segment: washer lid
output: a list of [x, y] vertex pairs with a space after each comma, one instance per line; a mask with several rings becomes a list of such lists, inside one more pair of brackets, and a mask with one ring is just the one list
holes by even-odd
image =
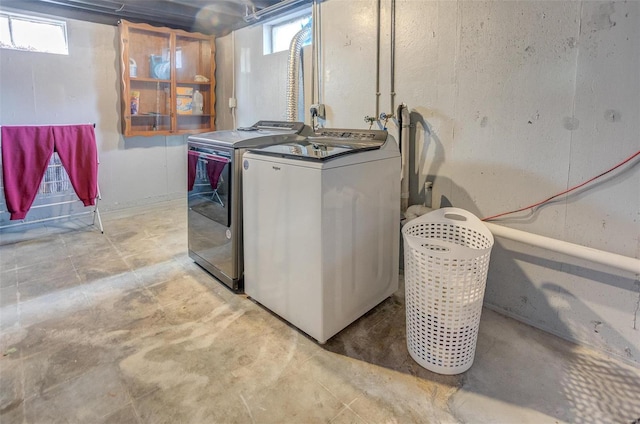
[[360, 153], [366, 151], [379, 149], [385, 144], [387, 137], [387, 131], [369, 130], [322, 129], [314, 135], [299, 139], [294, 141], [250, 149], [254, 153], [305, 160], [324, 161], [349, 154]]

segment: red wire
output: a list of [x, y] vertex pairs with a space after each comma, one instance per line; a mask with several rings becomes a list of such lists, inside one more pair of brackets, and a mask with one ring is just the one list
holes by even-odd
[[558, 197], [571, 192], [586, 185], [607, 174], [611, 172], [632, 160], [639, 155], [640, 155], [640, 151], [637, 152], [613, 167], [606, 171], [588, 180], [566, 190], [562, 192], [556, 194], [544, 200], [528, 206], [515, 210], [498, 214], [488, 217], [482, 219], [482, 221], [487, 221], [495, 219], [503, 216], [512, 214], [534, 208], [542, 205]]

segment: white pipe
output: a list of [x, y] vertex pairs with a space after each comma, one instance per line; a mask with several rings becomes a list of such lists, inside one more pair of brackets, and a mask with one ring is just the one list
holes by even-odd
[[235, 106], [231, 108], [232, 122], [232, 129], [235, 130], [237, 129], [236, 114], [237, 103], [236, 92], [236, 78], [235, 71], [236, 73], [235, 42], [235, 31], [232, 31], [231, 36], [231, 44], [232, 66], [232, 98], [235, 99]]
[[483, 222], [495, 236], [512, 240], [553, 251], [586, 260], [605, 265], [636, 274], [640, 274], [640, 259], [633, 258], [587, 247], [543, 236], [498, 225], [488, 222]]

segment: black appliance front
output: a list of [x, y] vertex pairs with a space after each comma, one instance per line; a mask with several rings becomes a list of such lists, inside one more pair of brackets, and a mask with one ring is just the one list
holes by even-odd
[[241, 291], [241, 271], [239, 267], [239, 248], [236, 219], [234, 217], [235, 209], [239, 207], [237, 197], [234, 193], [235, 150], [193, 142], [188, 142], [188, 244], [189, 256], [197, 263], [234, 291]]

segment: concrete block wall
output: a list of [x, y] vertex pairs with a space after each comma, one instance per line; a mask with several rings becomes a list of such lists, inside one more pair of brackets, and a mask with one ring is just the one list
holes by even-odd
[[[560, 191], [601, 172], [640, 148], [640, 3], [619, 1], [468, 2], [396, 0], [396, 101], [408, 104], [415, 124], [411, 164], [411, 203], [422, 203], [424, 180], [433, 181], [433, 206], [455, 205], [483, 217], [525, 205]], [[103, 209], [121, 208], [185, 196], [186, 173], [186, 136], [123, 138], [120, 131], [119, 64], [117, 27], [68, 20], [70, 56], [63, 56], [2, 50], [0, 54], [0, 125], [84, 123], [95, 122], [100, 158], [100, 183]], [[640, 283], [637, 276], [499, 239], [493, 251], [485, 305], [560, 336], [640, 364]], [[327, 0], [322, 3], [322, 98], [327, 107], [326, 126], [366, 128], [363, 117], [375, 114], [376, 0]], [[628, 256], [639, 257], [640, 177], [637, 164], [600, 181], [589, 189], [546, 206], [530, 216], [502, 220], [503, 225]], [[220, 129], [232, 128], [228, 102], [235, 78], [238, 125], [249, 125], [260, 119], [284, 119], [287, 52], [266, 56], [262, 52], [262, 27], [258, 24], [218, 40], [217, 69], [217, 124]], [[381, 111], [390, 112], [390, 0], [381, 1]], [[307, 102], [310, 88], [310, 47], [305, 53]], [[390, 132], [398, 133], [390, 122]]]
[[[452, 205], [463, 208], [483, 217], [522, 207], [555, 194], [604, 171], [640, 149], [640, 3], [619, 1], [468, 2], [396, 0], [396, 37], [395, 104], [407, 103], [415, 125], [411, 162], [411, 204], [424, 202], [424, 181], [433, 181], [433, 207]], [[497, 238], [493, 253], [485, 301], [486, 306], [570, 340], [596, 348], [634, 363], [640, 363], [640, 284], [638, 276]], [[500, 221], [502, 225], [632, 257], [640, 257], [640, 174], [637, 162], [580, 192], [554, 202], [529, 215], [521, 214]], [[321, 96], [327, 107], [326, 127], [366, 128], [365, 115], [375, 115], [376, 43], [376, 0], [327, 0], [321, 3], [322, 29], [322, 77]], [[261, 24], [235, 32], [218, 40], [218, 51], [233, 52], [218, 59], [218, 71], [227, 76], [235, 59], [235, 69], [238, 125], [249, 125], [259, 119], [283, 119], [287, 52], [263, 56]], [[380, 109], [392, 113], [390, 86], [390, 0], [382, 0], [381, 19]], [[218, 77], [218, 122], [228, 122], [227, 98], [232, 95], [230, 80]], [[393, 123], [389, 131], [398, 134]], [[305, 85], [311, 81], [307, 72]]]

